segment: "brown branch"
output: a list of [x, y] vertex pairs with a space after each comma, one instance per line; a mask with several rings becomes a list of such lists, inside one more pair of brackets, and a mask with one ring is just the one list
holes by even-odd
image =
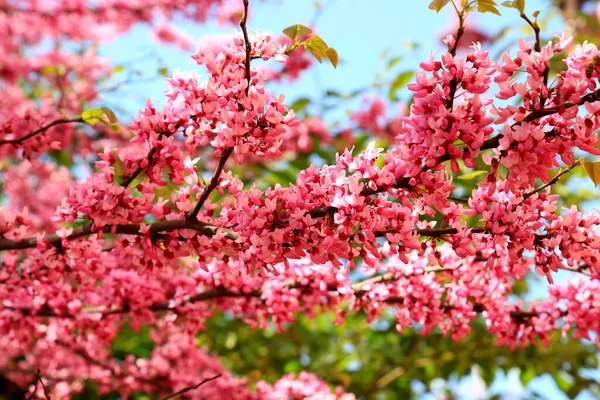
[[34, 378], [35, 382], [35, 385], [32, 391], [27, 398], [27, 400], [32, 400], [37, 390], [38, 386], [38, 384], [41, 380], [41, 371], [38, 369]]
[[520, 17], [526, 21], [528, 25], [530, 25], [533, 30], [534, 30], [535, 36], [535, 42], [534, 49], [537, 53], [541, 51], [541, 46], [540, 29], [539, 25], [531, 20], [525, 13], [520, 13]]
[[[122, 177], [123, 181], [122, 180], [121, 186], [126, 188], [146, 169], [151, 166], [155, 155], [158, 150], [159, 149], [153, 146], [146, 157], [148, 161], [147, 165], [144, 167], [139, 166], [136, 170], [131, 173], [131, 175]], [[171, 132], [161, 132], [158, 137], [159, 141], [163, 136], [167, 137], [171, 136]]]
[[218, 374], [214, 376], [209, 378], [205, 379], [196, 385], [185, 388], [177, 392], [162, 398], [161, 400], [167, 400], [173, 398], [177, 396], [185, 393], [189, 391], [194, 390], [205, 384], [222, 376], [222, 374]]
[[[238, 239], [239, 235], [231, 228], [217, 226], [199, 221], [177, 220], [162, 220], [148, 226], [151, 239], [158, 239], [164, 234], [175, 230], [186, 229], [197, 231], [201, 235], [211, 237], [220, 232], [224, 234], [226, 238], [234, 241]], [[0, 238], [0, 251], [13, 250], [19, 250], [37, 247], [40, 240], [34, 237], [30, 237], [19, 240], [15, 240]], [[107, 234], [117, 234], [142, 236], [143, 235], [140, 231], [142, 225], [136, 224], [130, 224], [126, 225], [106, 226], [101, 231]], [[417, 235], [427, 237], [438, 237], [460, 233], [457, 228], [417, 228], [413, 230]], [[87, 225], [74, 229], [72, 233], [66, 237], [66, 240], [73, 240], [93, 234], [92, 224]], [[56, 234], [52, 234], [40, 239], [46, 241], [56, 247], [61, 247], [63, 238]], [[476, 234], [488, 232], [487, 228], [483, 227], [464, 227]], [[315, 216], [322, 216], [322, 212], [326, 213], [331, 211], [331, 209], [323, 208], [313, 209]], [[540, 241], [549, 237], [549, 234], [535, 233], [536, 241]], [[374, 232], [376, 236], [381, 237], [388, 233], [396, 233], [393, 231]]]
[[[532, 21], [524, 12], [520, 13], [520, 17], [527, 22], [528, 25], [533, 29], [535, 36], [535, 42], [534, 49], [537, 53], [541, 52], [541, 45], [540, 28], [537, 22]], [[549, 72], [550, 69], [548, 63], [543, 72], [543, 78], [544, 86], [547, 86], [548, 82]], [[541, 96], [540, 103], [543, 107], [546, 100], [547, 99]]]
[[73, 118], [71, 119], [61, 118], [39, 128], [21, 137], [16, 139], [0, 140], [0, 145], [11, 144], [21, 144], [28, 139], [33, 137], [45, 131], [54, 126], [62, 124], [73, 123], [84, 123], [83, 118]]
[[[191, 222], [184, 220], [163, 220], [149, 225], [149, 229], [151, 236], [170, 231], [182, 229], [191, 229], [196, 231], [203, 235], [209, 236], [213, 236], [219, 231], [223, 232], [228, 239], [236, 240], [238, 236], [233, 230], [204, 223], [199, 221]], [[0, 251], [9, 250], [16, 250], [36, 247], [39, 241], [37, 237], [30, 237], [19, 240], [13, 240], [0, 238]], [[140, 231], [142, 225], [136, 224], [130, 224], [126, 225], [106, 226], [101, 230], [105, 233], [111, 233], [131, 235], [143, 235]], [[75, 228], [71, 234], [66, 237], [67, 240], [72, 240], [91, 235], [94, 232], [92, 224], [88, 224], [82, 227]], [[42, 239], [48, 241], [52, 246], [59, 247], [62, 245], [62, 238], [56, 234], [51, 234]]]
[[240, 22], [240, 26], [244, 37], [246, 57], [245, 58], [245, 74], [247, 81], [247, 85], [245, 91], [246, 95], [248, 95], [251, 83], [251, 73], [250, 68], [252, 48], [251, 44], [247, 30], [247, 22], [249, 7], [249, 0], [243, 0], [244, 9], [242, 18]]
[[523, 121], [530, 122], [536, 119], [546, 116], [554, 114], [571, 107], [580, 106], [587, 102], [591, 103], [600, 100], [600, 89], [595, 90], [595, 91], [588, 93], [580, 98], [580, 100], [576, 102], [572, 102], [568, 101], [564, 103], [554, 106], [532, 111], [531, 113], [524, 117]]
[[[222, 172], [225, 164], [233, 152], [234, 148], [233, 146], [226, 149], [221, 156], [208, 186], [204, 189], [193, 210], [192, 210], [186, 215], [186, 220], [191, 221], [195, 220], [204, 203], [218, 184]], [[243, 3], [244, 9], [242, 18], [240, 22], [240, 27], [243, 34], [245, 46], [245, 62], [244, 66], [245, 72], [245, 77], [247, 81], [245, 91], [246, 97], [249, 93], [251, 82], [251, 72], [252, 48], [247, 29], [247, 21], [249, 9], [249, 0], [244, 0]], [[240, 109], [243, 109], [240, 104]]]
[[225, 164], [233, 152], [234, 147], [228, 147], [223, 153], [220, 158], [217, 166], [210, 181], [209, 185], [205, 187], [193, 210], [188, 213], [185, 219], [190, 222], [196, 220], [197, 215], [205, 202], [212, 192], [217, 186], [222, 172]]
[[[96, 359], [90, 355], [84, 350], [80, 348], [73, 348], [68, 343], [58, 340], [55, 343], [64, 348], [69, 350], [83, 359], [89, 363], [95, 365], [108, 371], [116, 378], [123, 378], [124, 376], [122, 373], [118, 372], [113, 368], [109, 365], [103, 362]], [[147, 384], [150, 384], [158, 388], [160, 387], [157, 381], [153, 379], [142, 377], [134, 377], [134, 379]]]
[[[212, 300], [230, 298], [254, 298], [260, 299], [263, 293], [257, 289], [246, 292], [237, 292], [224, 287], [214, 287], [191, 296], [185, 296], [180, 300], [174, 298], [164, 301], [156, 302], [149, 306], [148, 310], [152, 312], [173, 312], [177, 313], [179, 308], [185, 305]], [[0, 310], [6, 310], [19, 312], [24, 316], [63, 318], [75, 319], [77, 315], [57, 313], [47, 306], [35, 313], [31, 307], [19, 307], [3, 306]], [[356, 297], [362, 297], [367, 291], [363, 288], [367, 285], [393, 283], [396, 279], [393, 273], [387, 273], [366, 279], [350, 285]], [[97, 307], [81, 310], [85, 314], [101, 314], [101, 318], [111, 315], [124, 314], [132, 311], [129, 305], [121, 308], [106, 311]], [[110, 371], [110, 367], [94, 359], [85, 352], [73, 349], [63, 342], [57, 342], [75, 352], [92, 363], [93, 363]], [[455, 271], [456, 267], [431, 266], [424, 268], [423, 273], [442, 273]], [[589, 275], [591, 267], [585, 264], [575, 267], [562, 266], [559, 268], [569, 271]], [[299, 284], [298, 282], [291, 281], [286, 283], [289, 288], [309, 290], [311, 286]], [[327, 290], [335, 293], [339, 288], [333, 285], [328, 285]], [[389, 303], [402, 303], [400, 298], [392, 298]], [[481, 257], [476, 257], [474, 262], [484, 262], [488, 259]], [[476, 308], [476, 312], [482, 312], [486, 309], [480, 309]], [[521, 314], [514, 314], [521, 317]]]
[[571, 165], [566, 168], [562, 169], [549, 181], [545, 184], [523, 195], [523, 201], [537, 193], [554, 184], [564, 175], [572, 171], [573, 168], [579, 165], [579, 162], [575, 162], [575, 163]]
[[[43, 389], [44, 395], [47, 400], [51, 400], [49, 392], [45, 384], [44, 383], [39, 371], [38, 369], [38, 372], [37, 379], [41, 385]], [[36, 389], [37, 387], [37, 382], [36, 383]]]

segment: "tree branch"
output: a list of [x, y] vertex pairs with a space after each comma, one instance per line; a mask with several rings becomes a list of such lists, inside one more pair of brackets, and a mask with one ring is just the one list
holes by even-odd
[[162, 398], [161, 400], [167, 400], [173, 398], [177, 396], [185, 393], [189, 391], [194, 390], [205, 384], [222, 376], [222, 374], [218, 374], [214, 376], [209, 378], [205, 379], [196, 385], [189, 387], [183, 389], [177, 392]]
[[212, 192], [217, 186], [222, 172], [225, 164], [233, 152], [234, 147], [228, 147], [223, 153], [219, 159], [219, 161], [208, 186], [205, 187], [193, 210], [192, 210], [187, 214], [186, 219], [188, 221], [192, 221], [196, 220], [197, 215], [205, 202]]
[[[173, 298], [165, 301], [155, 302], [146, 309], [152, 312], [172, 312], [177, 313], [178, 308], [188, 304], [218, 299], [233, 298], [262, 298], [262, 291], [257, 289], [246, 292], [239, 292], [223, 287], [214, 287], [191, 296], [183, 296], [181, 300]], [[60, 318], [76, 319], [78, 315], [57, 313], [49, 307], [45, 307], [36, 312], [30, 307], [14, 307], [5, 305], [0, 310], [6, 310], [18, 312], [25, 316]], [[393, 273], [386, 273], [381, 275], [365, 279], [351, 285], [354, 294], [358, 299], [367, 293], [365, 286], [370, 285], [392, 283], [397, 279]], [[96, 307], [82, 310], [81, 314], [100, 314], [102, 318], [110, 315], [125, 314], [132, 311], [129, 305], [118, 309], [106, 310]], [[58, 341], [57, 343], [73, 351], [92, 363], [109, 370], [112, 368], [94, 359], [86, 353], [77, 349], [72, 349], [68, 344]], [[586, 275], [590, 275], [590, 266], [583, 264], [577, 267], [562, 266], [561, 269]], [[452, 272], [457, 268], [438, 266], [424, 267], [423, 273], [439, 273]], [[310, 290], [310, 286], [291, 281], [286, 284], [289, 288]], [[535, 316], [535, 313], [520, 311], [514, 311], [514, 317], [519, 318], [526, 316]], [[390, 298], [387, 302], [394, 304], [403, 303], [403, 298]], [[486, 309], [481, 305], [475, 304], [475, 312], [482, 312]], [[336, 292], [339, 288], [330, 284], [326, 289], [331, 292]], [[478, 263], [486, 259], [475, 258]]]
[[[236, 240], [238, 236], [233, 230], [204, 223], [199, 221], [191, 222], [184, 220], [164, 220], [149, 225], [149, 230], [151, 235], [157, 235], [162, 232], [167, 232], [182, 229], [189, 229], [194, 230], [205, 236], [213, 236], [219, 231], [225, 233], [225, 237], [232, 240]], [[40, 239], [33, 237], [26, 238], [19, 240], [13, 240], [0, 238], [0, 251], [33, 248], [37, 246], [38, 242], [45, 240], [55, 247], [61, 247], [63, 238], [56, 234], [52, 234]], [[103, 227], [102, 232], [131, 235], [141, 235], [141, 224], [129, 224], [125, 225], [107, 226]], [[94, 233], [93, 226], [91, 223], [81, 227], [75, 228], [71, 234], [66, 237], [66, 240], [72, 240], [87, 236]]]
[[252, 47], [247, 30], [247, 22], [249, 7], [249, 0], [243, 0], [244, 11], [242, 18], [240, 22], [240, 26], [244, 37], [246, 57], [245, 58], [245, 73], [247, 81], [247, 85], [245, 91], [246, 95], [248, 95], [251, 82], [251, 73], [250, 68]]
[[21, 144], [28, 139], [33, 137], [48, 130], [48, 129], [57, 125], [71, 123], [84, 123], [83, 118], [73, 118], [71, 119], [61, 118], [41, 127], [36, 130], [29, 133], [19, 138], [15, 139], [0, 140], [0, 145], [11, 144], [15, 145]]

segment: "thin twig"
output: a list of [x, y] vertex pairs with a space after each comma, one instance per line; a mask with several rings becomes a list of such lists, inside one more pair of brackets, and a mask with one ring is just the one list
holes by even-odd
[[[47, 388], [42, 379], [41, 375], [38, 374], [38, 379], [40, 383], [42, 386], [45, 397], [47, 400], [51, 400], [48, 389]], [[37, 384], [36, 385], [37, 387]]]
[[[541, 50], [541, 45], [540, 28], [538, 23], [531, 20], [525, 13], [521, 13], [520, 16], [523, 19], [531, 26], [534, 31], [535, 35], [535, 41], [534, 50], [539, 53]], [[543, 72], [543, 78], [544, 86], [547, 86], [548, 82], [549, 72], [549, 65], [547, 64]], [[546, 100], [545, 96], [540, 98], [541, 106], [543, 107]]]
[[[163, 232], [169, 232], [174, 230], [187, 229], [194, 230], [205, 236], [213, 236], [219, 232], [224, 233], [225, 237], [232, 240], [237, 240], [238, 234], [232, 230], [227, 228], [223, 228], [198, 221], [193, 222], [189, 222], [185, 220], [163, 220], [149, 225], [149, 231], [151, 235], [157, 235]], [[62, 238], [57, 234], [53, 234], [45, 236], [41, 239], [34, 237], [25, 238], [20, 240], [13, 240], [0, 238], [0, 251], [9, 250], [16, 250], [36, 247], [40, 240], [47, 241], [52, 245], [56, 247], [62, 246]], [[128, 224], [126, 225], [107, 226], [103, 227], [102, 232], [109, 234], [142, 235], [140, 224]], [[90, 235], [98, 231], [93, 231], [91, 223], [82, 227], [76, 228], [66, 238], [66, 240], [73, 240]]]
[[28, 400], [32, 400], [36, 392], [37, 392], [38, 384], [40, 381], [41, 375], [41, 371], [38, 369], [35, 376], [35, 385], [32, 392], [29, 395], [27, 399]]
[[222, 374], [218, 374], [210, 378], [205, 379], [201, 382], [196, 385], [189, 387], [183, 389], [177, 392], [162, 398], [161, 400], [167, 400], [173, 398], [177, 396], [185, 393], [189, 391], [194, 390], [205, 384], [222, 376]]
[[0, 145], [9, 144], [22, 144], [26, 140], [35, 136], [45, 131], [54, 126], [62, 124], [73, 123], [82, 123], [84, 122], [83, 118], [73, 118], [71, 119], [61, 118], [39, 128], [21, 137], [16, 139], [0, 140]]
[[[257, 289], [246, 292], [233, 291], [224, 287], [214, 287], [191, 296], [189, 295], [153, 303], [147, 309], [152, 312], [173, 312], [177, 313], [179, 308], [188, 304], [218, 299], [232, 298], [261, 299], [263, 293]], [[47, 307], [35, 313], [32, 307], [19, 307], [3, 306], [0, 310], [17, 311], [26, 316], [61, 318], [68, 318], [75, 319], [77, 315], [58, 313]], [[373, 277], [354, 283], [351, 287], [356, 297], [362, 297], [367, 291], [363, 288], [367, 285], [393, 283], [397, 278], [391, 273], [387, 273]], [[132, 310], [126, 305], [125, 307], [106, 311], [105, 307], [82, 309], [82, 314], [100, 314], [101, 318], [111, 315], [120, 314], [126, 314]], [[585, 263], [575, 267], [561, 265], [559, 269], [586, 275], [591, 275], [591, 267]], [[424, 268], [423, 273], [442, 273], [455, 271], [458, 267], [431, 266]], [[111, 371], [110, 367], [92, 358], [84, 352], [71, 349], [69, 345], [62, 342], [58, 343], [74, 351], [88, 361]], [[291, 281], [284, 284], [289, 288], [305, 290], [311, 290], [310, 286]], [[474, 258], [473, 262], [484, 262], [488, 259], [479, 255]], [[340, 289], [334, 285], [327, 285], [327, 291], [335, 292]], [[391, 301], [397, 303], [399, 299]]]
[[563, 169], [562, 169], [549, 181], [545, 184], [523, 195], [523, 201], [524, 201], [535, 194], [554, 184], [564, 175], [572, 171], [573, 168], [579, 165], [579, 162], [577, 162]]
[[[217, 186], [225, 164], [233, 152], [234, 148], [233, 146], [223, 151], [209, 184], [203, 191], [194, 208], [187, 214], [186, 219], [188, 221], [194, 221], [206, 200]], [[244, 9], [243, 14], [240, 24], [244, 39], [245, 47], [245, 77], [247, 81], [245, 91], [246, 97], [249, 93], [251, 82], [251, 71], [252, 47], [247, 30], [247, 21], [249, 9], [249, 0], [243, 0]], [[242, 106], [240, 105], [240, 110], [243, 110]]]
[[214, 172], [210, 182], [204, 189], [193, 210], [192, 210], [187, 214], [186, 219], [188, 221], [194, 221], [196, 218], [203, 205], [208, 198], [212, 192], [217, 186], [222, 172], [224, 168], [225, 164], [233, 152], [234, 147], [228, 147], [222, 154], [220, 158], [217, 166]]
[[248, 95], [251, 83], [251, 73], [250, 68], [252, 48], [251, 44], [247, 30], [247, 22], [249, 7], [249, 0], [243, 0], [244, 11], [242, 18], [240, 22], [240, 26], [244, 37], [246, 57], [245, 58], [245, 73], [247, 84], [245, 91], [246, 95]]

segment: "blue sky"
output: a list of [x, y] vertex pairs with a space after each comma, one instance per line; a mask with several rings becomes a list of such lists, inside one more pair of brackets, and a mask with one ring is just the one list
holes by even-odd
[[[319, 34], [329, 45], [337, 50], [340, 56], [340, 64], [336, 70], [327, 63], [317, 66], [296, 84], [285, 88], [286, 96], [291, 100], [300, 96], [314, 94], [319, 87], [343, 89], [347, 92], [370, 85], [386, 63], [381, 57], [387, 50], [390, 56], [404, 54], [404, 61], [397, 67], [415, 69], [419, 62], [428, 58], [429, 51], [442, 49], [440, 37], [443, 32], [447, 32], [456, 18], [450, 6], [438, 14], [428, 9], [428, 0], [322, 0], [323, 10], [318, 20], [317, 29]], [[148, 61], [144, 65], [136, 64], [149, 76], [156, 75], [156, 69], [160, 67], [201, 70], [187, 53], [173, 47], [160, 45], [153, 40], [145, 27], [138, 26], [125, 36], [121, 36], [115, 41], [102, 49], [102, 54], [114, 60], [116, 65], [142, 57]], [[309, 24], [315, 17], [316, 9], [312, 0], [273, 0], [261, 1], [253, 0], [251, 4], [251, 18], [248, 24], [250, 30], [258, 29], [279, 34], [283, 28], [298, 23]], [[502, 17], [490, 15], [473, 14], [468, 18], [495, 32], [508, 25], [520, 27], [522, 23], [515, 10], [505, 9]], [[132, 85], [136, 89], [129, 93], [131, 101], [141, 106], [146, 97], [161, 99], [163, 87], [160, 80]], [[202, 36], [231, 32], [232, 26], [221, 27], [214, 23], [205, 24], [200, 27], [183, 22], [180, 27], [190, 33], [198, 41]], [[539, 0], [528, 0], [528, 10], [543, 9], [543, 3]], [[410, 41], [421, 46], [418, 51], [410, 51], [407, 45]], [[533, 38], [529, 29], [525, 31]], [[516, 34], [522, 31], [517, 27]], [[159, 58], [160, 62], [151, 62]], [[556, 32], [559, 27], [553, 27]]]
[[[328, 63], [319, 64], [291, 86], [281, 88], [290, 102], [299, 97], [312, 97], [328, 89], [335, 89], [343, 93], [370, 86], [386, 64], [381, 55], [387, 51], [390, 56], [403, 55], [403, 61], [396, 66], [396, 71], [415, 70], [419, 62], [427, 59], [430, 51], [439, 52], [443, 49], [440, 39], [443, 32], [448, 32], [456, 18], [450, 6], [438, 14], [428, 9], [428, 0], [322, 0], [323, 10], [318, 18], [317, 31], [326, 42], [337, 50], [340, 56], [340, 64], [336, 70]], [[157, 104], [162, 104], [163, 79], [156, 72], [160, 68], [203, 71], [194, 62], [188, 53], [169, 46], [160, 45], [151, 38], [147, 28], [139, 26], [102, 48], [100, 53], [115, 61], [114, 65], [125, 64], [126, 70], [115, 77], [115, 83], [120, 81], [133, 71], [130, 62], [142, 75], [135, 78], [133, 83], [107, 97], [108, 102], [120, 107], [130, 115], [135, 115], [149, 97]], [[309, 24], [315, 17], [316, 11], [313, 0], [273, 0], [263, 1], [251, 0], [251, 17], [248, 24], [250, 30], [258, 29], [278, 33], [285, 27], [298, 23]], [[468, 18], [494, 33], [507, 26], [514, 27], [503, 43], [508, 44], [518, 36], [524, 36], [533, 39], [531, 29], [523, 25], [515, 10], [503, 9], [503, 16], [473, 14]], [[230, 32], [233, 27], [219, 27], [213, 22], [200, 27], [184, 23], [180, 27], [192, 34], [196, 41], [202, 36]], [[552, 379], [548, 377], [538, 377], [532, 385], [541, 393], [552, 399], [567, 399], [557, 389]], [[544, 12], [546, 2], [538, 0], [527, 0], [527, 11], [542, 10], [541, 19], [547, 16]], [[562, 28], [555, 18], [541, 26], [547, 34], [558, 33]], [[494, 387], [506, 386], [508, 381], [500, 376]], [[419, 48], [413, 51], [406, 45], [411, 42], [419, 44]], [[539, 286], [536, 295], [543, 295], [543, 286]], [[468, 392], [468, 381], [462, 388]], [[579, 396], [579, 400], [587, 399], [592, 397]]]

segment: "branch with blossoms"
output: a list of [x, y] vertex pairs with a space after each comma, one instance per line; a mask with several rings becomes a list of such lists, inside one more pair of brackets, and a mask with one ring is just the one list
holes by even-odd
[[22, 144], [26, 140], [42, 133], [46, 131], [54, 126], [62, 124], [82, 123], [86, 122], [81, 118], [72, 118], [70, 119], [66, 118], [62, 118], [53, 121], [33, 131], [18, 138], [14, 139], [4, 139], [0, 140], [0, 145], [9, 144]]
[[[295, 181], [262, 190], [233, 173], [236, 162], [279, 159], [285, 135], [304, 122], [267, 85], [271, 75], [250, 64], [253, 59], [288, 61], [295, 54], [269, 33], [247, 31], [248, 0], [244, 0], [240, 29], [225, 45], [201, 46], [192, 58], [206, 69], [206, 78], [179, 71], [167, 79], [166, 104], [160, 109], [149, 102], [129, 126], [132, 138], [127, 146], [106, 146], [89, 177], [71, 187], [54, 214], [32, 218], [24, 190], [14, 172], [7, 186], [12, 203], [0, 212], [0, 248], [3, 252], [0, 279], [0, 347], [10, 349], [0, 363], [25, 369], [67, 371], [68, 379], [56, 372], [55, 392], [79, 375], [98, 382], [102, 391], [153, 391], [159, 381], [163, 392], [186, 394], [201, 381], [203, 397], [213, 398], [241, 387], [248, 399], [278, 392], [277, 385], [258, 385], [254, 393], [196, 347], [194, 336], [216, 311], [228, 312], [255, 328], [273, 323], [281, 330], [301, 313], [310, 316], [333, 310], [342, 322], [347, 311], [363, 312], [369, 320], [392, 314], [398, 331], [418, 325], [424, 334], [436, 329], [458, 340], [469, 334], [473, 320], [481, 318], [498, 343], [514, 346], [547, 341], [556, 331], [581, 337], [600, 332], [599, 283], [600, 216], [571, 209], [558, 211], [559, 197], [549, 189], [575, 167], [574, 148], [598, 155], [596, 131], [600, 128], [600, 89], [596, 88], [600, 70], [589, 73], [589, 62], [600, 54], [592, 44], [579, 47], [565, 57], [566, 70], [548, 87], [548, 62], [571, 45], [567, 38], [542, 46], [534, 21], [535, 44], [519, 43], [516, 57], [505, 53], [497, 63], [476, 44], [464, 57], [457, 54], [467, 12], [460, 9], [458, 35], [446, 38], [448, 53], [423, 63], [409, 89], [415, 94], [410, 114], [388, 127], [395, 141], [387, 151], [372, 144], [360, 152], [342, 151], [331, 164], [302, 170]], [[515, 283], [524, 280], [533, 267], [551, 283], [556, 270], [567, 269], [589, 277], [549, 288], [550, 296], [538, 303], [512, 302]], [[156, 345], [151, 358], [114, 359], [108, 349], [126, 324], [135, 329], [147, 324]], [[12, 117], [9, 128], [19, 127], [31, 141], [21, 143], [24, 154], [42, 153], [55, 145], [49, 127], [40, 132]], [[481, 182], [462, 199], [456, 201], [453, 177], [467, 169], [483, 168]], [[311, 383], [316, 393], [332, 393], [309, 375], [297, 379]], [[566, 166], [551, 178], [560, 158]], [[493, 101], [519, 99], [517, 106]], [[353, 273], [366, 277], [364, 281], [351, 282]], [[213, 171], [207, 184], [202, 176], [203, 171]], [[283, 380], [284, 394], [294, 384]]]

